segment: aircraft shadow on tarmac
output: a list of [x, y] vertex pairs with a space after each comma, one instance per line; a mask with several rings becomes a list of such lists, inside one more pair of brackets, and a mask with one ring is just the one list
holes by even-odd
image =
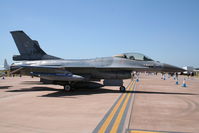
[[57, 89], [49, 87], [40, 86], [38, 87], [24, 88], [20, 89], [5, 91], [8, 92], [28, 92], [45, 91], [53, 91], [53, 93], [51, 93], [40, 96], [38, 97], [60, 97], [69, 96], [86, 95], [98, 94], [111, 93], [122, 93], [118, 90], [114, 90], [103, 88], [96, 88], [90, 87], [92, 88], [86, 87], [74, 88], [71, 92], [67, 92], [61, 89]]
[[103, 88], [87, 88], [89, 87], [85, 88], [83, 87], [81, 88], [76, 88], [70, 92], [64, 92], [64, 90], [59, 91], [52, 93], [51, 93], [44, 95], [40, 96], [43, 97], [60, 97], [71, 96], [86, 95], [100, 94], [111, 93], [122, 93], [118, 90], [115, 90]]
[[47, 87], [40, 86], [38, 87], [24, 88], [20, 89], [5, 91], [8, 92], [28, 92], [41, 91], [60, 91], [60, 89], [58, 89]]
[[20, 84], [26, 84], [29, 85], [27, 84], [32, 85], [42, 85], [43, 83], [39, 81], [24, 81]]
[[[43, 97], [59, 97], [68, 96], [83, 95], [101, 94], [108, 93], [123, 93], [118, 90], [114, 90], [103, 88], [94, 88], [96, 89], [92, 88], [93, 89], [89, 88], [78, 88], [71, 92], [58, 91], [56, 92], [40, 96]], [[164, 92], [154, 92], [138, 91], [127, 91], [124, 93], [130, 93], [145, 94], [161, 94], [165, 95], [163, 94], [169, 95], [167, 94], [178, 95], [196, 95], [198, 94], [184, 93], [180, 93]]]
[[0, 86], [0, 89], [8, 89], [13, 86]]
[[[43, 91], [53, 91], [53, 93], [49, 93], [44, 95], [38, 96], [41, 97], [66, 97], [82, 95], [102, 94], [107, 93], [122, 93], [118, 90], [108, 89], [107, 88], [97, 87], [83, 87], [75, 88], [70, 92], [65, 92], [65, 91], [61, 89], [57, 89], [49, 87], [42, 86], [38, 86], [38, 87], [25, 88], [17, 90], [10, 90], [6, 92], [26, 92]], [[167, 95], [199, 95], [197, 94], [188, 93], [184, 93], [166, 92], [161, 92], [143, 91], [127, 91], [125, 93], [145, 94], [153, 94], [160, 95], [158, 94]]]

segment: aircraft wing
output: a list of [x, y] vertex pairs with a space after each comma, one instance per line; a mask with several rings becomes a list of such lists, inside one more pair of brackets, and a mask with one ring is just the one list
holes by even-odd
[[52, 65], [46, 66], [37, 66], [25, 65], [21, 65], [22, 68], [41, 68], [42, 70], [42, 68], [46, 69], [44, 68], [49, 69], [63, 69], [65, 67], [61, 66]]
[[45, 79], [49, 80], [70, 81], [81, 81], [85, 80], [85, 76], [84, 78], [83, 76], [74, 74], [69, 71], [65, 70], [66, 69], [62, 66], [37, 66], [25, 65], [21, 65], [21, 67], [17, 69], [10, 73], [15, 73], [22, 70], [29, 70], [30, 74], [31, 75], [39, 77]]

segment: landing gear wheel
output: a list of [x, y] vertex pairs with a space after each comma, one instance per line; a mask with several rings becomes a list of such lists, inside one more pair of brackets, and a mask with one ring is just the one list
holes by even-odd
[[64, 90], [68, 92], [69, 91], [71, 91], [71, 86], [69, 85], [65, 85], [64, 88]]
[[120, 86], [120, 92], [125, 92], [126, 90], [127, 89], [123, 86]]

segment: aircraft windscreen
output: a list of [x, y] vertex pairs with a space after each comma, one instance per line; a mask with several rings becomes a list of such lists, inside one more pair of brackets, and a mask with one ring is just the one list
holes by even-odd
[[153, 61], [151, 58], [139, 53], [126, 53], [124, 54], [120, 54], [113, 57], [115, 57], [124, 58], [133, 60], [146, 61]]
[[154, 61], [152, 59], [142, 54], [138, 53], [126, 53], [125, 55], [127, 58], [128, 59], [134, 60], [145, 61]]

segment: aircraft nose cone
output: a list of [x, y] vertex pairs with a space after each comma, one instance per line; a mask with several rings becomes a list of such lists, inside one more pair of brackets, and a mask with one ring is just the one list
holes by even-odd
[[165, 72], [184, 72], [185, 70], [179, 67], [168, 64], [163, 64], [163, 68]]

